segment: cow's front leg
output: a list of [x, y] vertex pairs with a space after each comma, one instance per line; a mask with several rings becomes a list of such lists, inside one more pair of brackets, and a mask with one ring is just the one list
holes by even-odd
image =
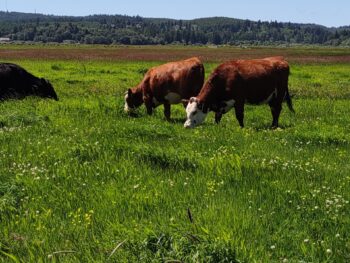
[[235, 109], [235, 114], [240, 126], [241, 126], [242, 129], [244, 126], [244, 121], [243, 123], [244, 115], [244, 103], [236, 103], [234, 107]]
[[216, 112], [215, 115], [215, 123], [218, 124], [219, 124], [222, 118], [222, 115], [224, 115], [220, 112]]
[[169, 103], [165, 102], [164, 105], [164, 114], [167, 121], [170, 121], [171, 111], [171, 105]]
[[148, 98], [144, 98], [144, 102], [146, 107], [147, 113], [148, 115], [152, 115], [153, 111], [153, 105], [152, 98], [146, 97]]

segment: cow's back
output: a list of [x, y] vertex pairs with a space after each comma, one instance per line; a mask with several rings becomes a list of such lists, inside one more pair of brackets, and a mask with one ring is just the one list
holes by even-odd
[[221, 90], [223, 97], [228, 97], [237, 100], [243, 99], [247, 102], [253, 104], [258, 104], [263, 102], [274, 92], [284, 86], [287, 86], [289, 71], [289, 64], [281, 57], [274, 57], [270, 58], [251, 60], [238, 60], [226, 62], [220, 65], [213, 73], [213, 78], [217, 78], [216, 83], [219, 88], [216, 90]]
[[289, 74], [289, 66], [287, 62], [281, 57], [272, 57], [270, 58], [250, 60], [239, 60], [232, 63], [233, 67], [237, 70], [242, 79], [248, 80], [269, 78], [280, 74], [284, 72]]
[[188, 98], [194, 96], [198, 94], [203, 84], [204, 80], [204, 68], [202, 62], [197, 58], [192, 58], [182, 61], [172, 62], [152, 68], [147, 72], [143, 81], [148, 83], [148, 87], [155, 97], [161, 100], [169, 93], [174, 93], [178, 94], [183, 98]]
[[21, 67], [15, 64], [7, 63], [0, 63], [0, 99], [8, 97], [26, 95], [28, 87], [32, 85], [35, 80], [34, 76]]
[[16, 88], [17, 90], [20, 85], [21, 79], [19, 68], [20, 67], [16, 67], [16, 65], [7, 63], [0, 63], [0, 99], [4, 98], [12, 94], [13, 94], [17, 93]]

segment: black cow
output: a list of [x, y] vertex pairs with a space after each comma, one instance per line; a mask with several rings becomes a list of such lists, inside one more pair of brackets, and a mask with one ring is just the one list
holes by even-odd
[[0, 100], [10, 99], [23, 98], [27, 96], [39, 96], [39, 97], [55, 99], [57, 102], [58, 98], [57, 95], [53, 87], [50, 82], [43, 78], [38, 78], [34, 76], [21, 67], [15, 64], [7, 63], [0, 63]]

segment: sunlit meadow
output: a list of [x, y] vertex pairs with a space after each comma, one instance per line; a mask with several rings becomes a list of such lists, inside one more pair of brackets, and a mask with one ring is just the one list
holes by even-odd
[[[83, 61], [24, 59], [8, 60], [17, 63], [36, 75], [50, 79], [61, 101], [30, 98], [18, 101], [5, 101], [0, 104], [0, 262], [350, 262], [350, 65], [335, 63], [291, 64], [290, 86], [296, 114], [290, 113], [285, 105], [280, 120], [281, 128], [276, 130], [269, 129], [272, 118], [268, 106], [246, 106], [245, 129], [240, 128], [232, 113], [225, 114], [220, 125], [214, 125], [214, 117], [211, 113], [203, 125], [193, 130], [183, 129], [185, 114], [183, 106], [172, 107], [172, 122], [165, 122], [161, 107], [154, 116], [147, 116], [143, 107], [139, 109], [138, 117], [129, 117], [123, 111], [123, 95], [126, 89], [137, 84], [147, 69], [162, 62], [87, 60]], [[218, 63], [205, 63], [207, 76]]]

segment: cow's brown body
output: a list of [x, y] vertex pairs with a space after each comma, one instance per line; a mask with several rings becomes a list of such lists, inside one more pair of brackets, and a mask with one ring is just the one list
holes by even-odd
[[152, 114], [153, 108], [163, 104], [165, 117], [169, 120], [170, 118], [170, 105], [173, 104], [181, 103], [183, 99], [187, 99], [198, 94], [204, 82], [204, 68], [202, 62], [197, 58], [193, 58], [182, 61], [173, 62], [151, 68], [146, 74], [140, 84], [134, 88], [128, 90], [128, 93], [125, 98], [126, 104], [126, 110], [138, 107], [144, 103], [148, 114]]
[[288, 90], [289, 64], [281, 57], [272, 57], [270, 58], [251, 60], [237, 60], [226, 62], [218, 66], [211, 75], [195, 99], [203, 112], [214, 111], [216, 114], [215, 118], [217, 123], [219, 123], [223, 114], [227, 112], [232, 107], [234, 107], [237, 119], [241, 127], [243, 127], [244, 109], [244, 103], [256, 104], [269, 103], [273, 117], [272, 127], [278, 127], [278, 120], [282, 107], [282, 103], [285, 99], [291, 111], [293, 110]]

